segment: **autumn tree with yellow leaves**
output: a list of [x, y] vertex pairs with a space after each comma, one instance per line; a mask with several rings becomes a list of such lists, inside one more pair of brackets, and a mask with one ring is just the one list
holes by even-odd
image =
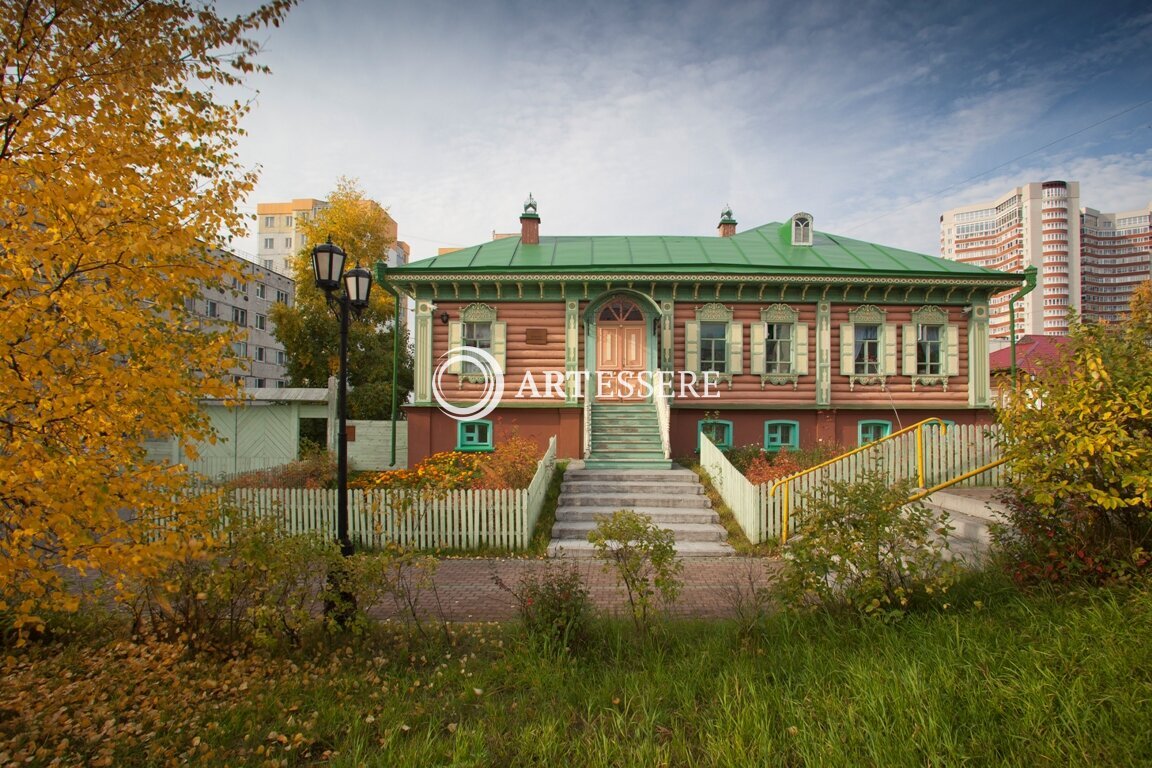
[[1009, 527], [1002, 538], [1017, 577], [1022, 581], [1105, 582], [1152, 570], [1152, 281], [1135, 288], [1128, 317], [1116, 323], [1089, 323], [1073, 317], [1065, 356], [1059, 365], [1049, 365], [1036, 376], [1022, 378], [1005, 398], [999, 414], [1003, 450], [1011, 471], [1013, 491], [1009, 499]]
[[[325, 387], [329, 376], [337, 375], [339, 366], [339, 323], [314, 280], [310, 251], [312, 246], [330, 239], [347, 252], [347, 268], [358, 264], [372, 270], [375, 281], [375, 264], [386, 259], [389, 247], [396, 241], [397, 225], [384, 207], [369, 197], [356, 180], [342, 176], [327, 200], [327, 205], [312, 218], [298, 222], [297, 230], [301, 235], [301, 248], [293, 260], [293, 274], [297, 287], [294, 305], [278, 304], [270, 310], [276, 337], [285, 346], [289, 379], [293, 387]], [[349, 391], [348, 408], [350, 418], [383, 420], [391, 417], [393, 328], [397, 325], [392, 294], [375, 285], [371, 291], [369, 305], [349, 327], [348, 362]], [[397, 403], [403, 403], [412, 387], [412, 360], [401, 318], [397, 378]]]
[[213, 248], [220, 233], [239, 232], [244, 225], [237, 207], [254, 186], [255, 174], [242, 168], [235, 153], [245, 106], [220, 94], [263, 68], [252, 62], [260, 47], [251, 34], [282, 19], [295, 0], [274, 0], [239, 18], [222, 18], [213, 7], [176, 0], [10, 0], [0, 5], [0, 462], [0, 623], [27, 628], [47, 611], [76, 608], [80, 591], [68, 584], [79, 576], [88, 592], [95, 574], [121, 585], [131, 578], [152, 575], [199, 543], [204, 504], [179, 500], [186, 477], [181, 471], [144, 462], [143, 441], [150, 436], [178, 435], [189, 441], [205, 437], [208, 429], [195, 404], [201, 398], [235, 395], [226, 377], [231, 339], [221, 333], [204, 333], [186, 303], [202, 286], [231, 284], [229, 261]]

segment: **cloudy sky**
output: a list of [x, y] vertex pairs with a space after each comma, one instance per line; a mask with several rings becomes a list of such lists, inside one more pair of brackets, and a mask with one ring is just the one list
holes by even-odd
[[[341, 175], [357, 178], [368, 194], [390, 209], [415, 259], [434, 256], [438, 247], [472, 245], [518, 229], [518, 214], [529, 191], [539, 203], [543, 234], [714, 234], [722, 207], [730, 203], [743, 230], [808, 210], [818, 229], [927, 253], [938, 253], [938, 214], [949, 207], [988, 200], [1030, 180], [1080, 180], [1082, 204], [1108, 211], [1136, 209], [1152, 202], [1152, 12], [1146, 2], [898, 2], [870, 0], [791, 0], [784, 2], [513, 0], [302, 0], [282, 27], [268, 31], [262, 61], [274, 69], [241, 95], [254, 101], [240, 158], [263, 173], [246, 211], [261, 202], [326, 196]], [[251, 8], [255, 3], [229, 0], [221, 11]], [[254, 236], [236, 242], [238, 249], [255, 252]]]

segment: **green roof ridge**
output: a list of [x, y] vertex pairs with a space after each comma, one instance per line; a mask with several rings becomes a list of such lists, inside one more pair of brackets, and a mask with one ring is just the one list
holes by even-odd
[[588, 271], [592, 274], [628, 271], [655, 275], [700, 272], [723, 274], [861, 275], [866, 274], [950, 276], [958, 278], [1007, 278], [1015, 275], [921, 253], [814, 230], [811, 245], [792, 245], [790, 222], [773, 222], [725, 237], [665, 235], [541, 236], [539, 245], [524, 245], [519, 237], [497, 239], [393, 268], [388, 273], [407, 278], [444, 273], [459, 277], [460, 273], [490, 274]]

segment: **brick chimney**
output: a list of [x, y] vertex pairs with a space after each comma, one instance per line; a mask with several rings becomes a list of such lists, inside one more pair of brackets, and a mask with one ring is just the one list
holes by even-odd
[[722, 217], [718, 226], [718, 235], [721, 237], [731, 237], [735, 234], [737, 223], [734, 218], [730, 206], [727, 206], [722, 212]]
[[537, 212], [537, 204], [530, 193], [524, 205], [524, 210], [520, 218], [521, 226], [521, 244], [526, 245], [535, 245], [539, 244], [539, 232], [540, 218]]

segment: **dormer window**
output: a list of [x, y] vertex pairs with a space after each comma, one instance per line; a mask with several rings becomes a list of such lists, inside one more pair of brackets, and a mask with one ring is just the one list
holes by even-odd
[[813, 243], [812, 222], [812, 215], [805, 213], [797, 213], [792, 218], [792, 246], [811, 246]]

